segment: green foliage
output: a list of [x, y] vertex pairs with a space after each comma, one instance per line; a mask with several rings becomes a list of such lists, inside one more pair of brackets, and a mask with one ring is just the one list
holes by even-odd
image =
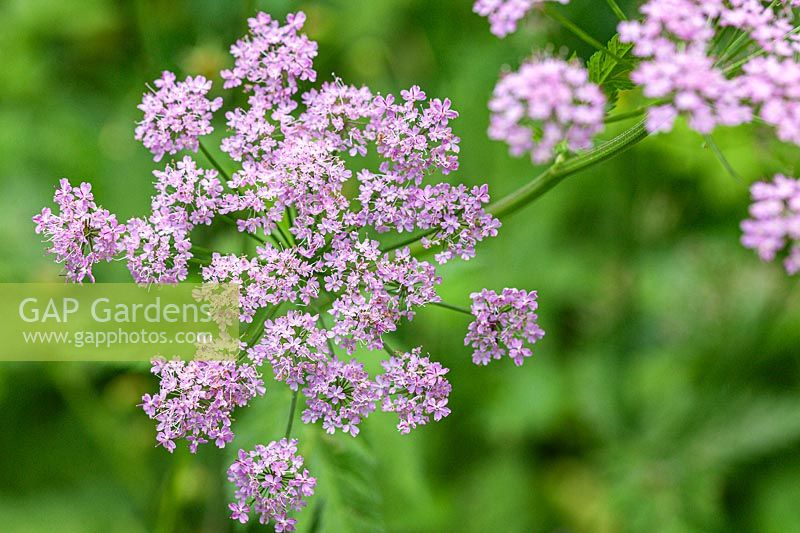
[[630, 74], [634, 67], [634, 58], [630, 52], [634, 45], [620, 42], [618, 33], [606, 45], [607, 51], [603, 50], [598, 51], [591, 56], [587, 63], [590, 80], [602, 87], [608, 99], [610, 109], [616, 107], [620, 91], [632, 89], [634, 86], [630, 79]]
[[[320, 427], [294, 423], [300, 450], [320, 484], [307, 509], [296, 514], [300, 531], [395, 531], [399, 532], [558, 531], [593, 532], [800, 531], [800, 288], [797, 281], [740, 246], [738, 223], [747, 214], [748, 182], [778, 172], [796, 172], [797, 148], [773, 142], [771, 133], [758, 127], [715, 131], [715, 142], [742, 180], [731, 177], [700, 137], [679, 126], [675, 132], [649, 139], [618, 158], [569, 178], [535, 204], [504, 220], [499, 238], [480, 244], [476, 260], [447, 264], [440, 293], [449, 304], [469, 305], [468, 293], [481, 288], [516, 287], [539, 290], [541, 322], [547, 334], [520, 369], [505, 361], [476, 368], [462, 342], [469, 317], [428, 308], [391, 338], [393, 347], [422, 346], [450, 369], [452, 415], [403, 437], [394, 429], [394, 415], [371, 414], [358, 438], [325, 435]], [[102, 205], [126, 218], [147, 209], [155, 164], [132, 138], [140, 93], [163, 68], [211, 76], [220, 95], [218, 70], [229, 65], [226, 46], [243, 28], [243, 11], [263, 7], [279, 17], [298, 5], [307, 12], [309, 33], [320, 42], [319, 78], [327, 81], [332, 71], [348, 82], [392, 93], [418, 82], [430, 96], [451, 98], [461, 117], [453, 124], [463, 141], [458, 180], [470, 185], [486, 182], [497, 199], [537, 173], [527, 158], [511, 159], [505, 146], [487, 139], [488, 100], [502, 64], [514, 64], [549, 41], [563, 44], [570, 35], [542, 35], [533, 24], [500, 41], [465, 0], [328, 0], [235, 2], [212, 0], [114, 2], [110, 0], [6, 0], [1, 3], [0, 68], [0, 282], [53, 281], [59, 274], [34, 232], [29, 218], [51, 199], [59, 176], [90, 180]], [[78, 531], [267, 531], [252, 520], [243, 527], [227, 519], [231, 490], [224, 473], [238, 450], [282, 436], [290, 397], [287, 388], [268, 379], [267, 395], [236, 414], [234, 443], [223, 451], [206, 445], [193, 457], [182, 446], [173, 456], [154, 446], [155, 428], [136, 405], [157, 385], [145, 366], [5, 364], [0, 371], [0, 529], [13, 532]], [[626, 87], [631, 66], [599, 53], [588, 59], [592, 77], [614, 96]], [[594, 36], [611, 35], [617, 20], [591, 2], [571, 2], [569, 16]], [[128, 280], [124, 265], [116, 263], [97, 269], [101, 281]], [[205, 245], [236, 251], [241, 242], [208, 232]], [[635, 90], [613, 99], [622, 113], [641, 105]], [[357, 353], [373, 373], [381, 354]], [[629, 59], [630, 53], [613, 38], [608, 49]], [[216, 136], [224, 135], [224, 120], [218, 121]]]
[[368, 448], [364, 436], [354, 439], [346, 435], [329, 436], [324, 434], [317, 434], [312, 438], [311, 447], [314, 455], [309, 460], [309, 467], [318, 479], [318, 484], [312, 508], [308, 512], [305, 520], [307, 531], [332, 532], [346, 531], [381, 532], [385, 530], [382, 513], [382, 501], [380, 496], [374, 452]]

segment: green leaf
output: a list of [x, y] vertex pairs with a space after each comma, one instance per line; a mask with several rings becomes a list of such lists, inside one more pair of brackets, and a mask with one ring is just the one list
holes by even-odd
[[376, 462], [362, 436], [357, 439], [344, 435], [329, 436], [322, 435], [315, 439], [313, 450], [313, 464], [309, 464], [309, 469], [318, 480], [318, 484], [311, 508], [303, 512], [308, 514], [308, 531], [331, 532], [347, 531], [360, 532], [381, 532], [386, 530], [381, 509], [382, 503], [377, 478]]
[[[634, 45], [620, 42], [618, 33], [607, 44], [607, 48], [614, 56], [605, 51], [599, 51], [592, 55], [587, 64], [590, 80], [601, 86], [607, 96], [610, 109], [614, 108], [619, 96], [619, 91], [632, 89], [634, 85], [630, 79], [630, 73], [634, 67], [633, 58], [630, 53]], [[626, 61], [620, 61], [616, 58], [621, 58]]]
[[724, 466], [728, 464], [749, 460], [784, 449], [800, 441], [800, 399], [795, 396], [771, 398], [765, 395], [760, 397], [746, 398], [730, 403], [727, 409], [718, 412], [717, 416], [707, 417], [705, 427], [695, 433], [694, 438], [693, 455], [698, 456], [707, 464], [714, 466]]

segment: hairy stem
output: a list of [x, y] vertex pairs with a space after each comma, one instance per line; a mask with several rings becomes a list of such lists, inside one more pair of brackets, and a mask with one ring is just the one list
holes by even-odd
[[593, 149], [565, 161], [556, 163], [532, 180], [515, 191], [490, 205], [487, 211], [498, 218], [508, 216], [537, 199], [567, 177], [582, 170], [614, 157], [642, 141], [649, 135], [645, 126], [646, 122], [642, 121]]

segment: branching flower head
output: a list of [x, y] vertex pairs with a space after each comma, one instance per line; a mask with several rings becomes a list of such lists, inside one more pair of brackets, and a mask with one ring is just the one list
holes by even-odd
[[375, 377], [381, 400], [382, 411], [398, 413], [399, 420], [397, 427], [401, 433], [406, 434], [419, 425], [426, 425], [432, 415], [436, 422], [450, 414], [450, 410], [447, 406], [451, 386], [445, 376], [450, 371], [437, 362], [432, 362], [429, 357], [421, 355], [421, 348], [417, 347], [410, 352], [394, 355], [388, 360], [381, 363], [385, 372]]
[[297, 440], [284, 439], [273, 441], [266, 445], [258, 445], [251, 451], [239, 450], [238, 459], [228, 468], [228, 478], [236, 487], [235, 496], [236, 502], [230, 504], [231, 518], [242, 523], [247, 523], [251, 511], [257, 515], [261, 524], [273, 523], [276, 533], [295, 531], [296, 519], [288, 517], [290, 512], [300, 510], [306, 506], [305, 499], [313, 495], [317, 480], [304, 467], [304, 458], [297, 453]]
[[757, 182], [750, 188], [753, 202], [749, 209], [751, 218], [742, 222], [743, 237], [742, 242], [744, 246], [757, 251], [763, 261], [773, 261], [780, 253], [785, 253], [784, 266], [789, 274], [800, 272], [800, 180], [777, 174], [771, 182]]
[[490, 139], [505, 141], [509, 145], [512, 155], [519, 156], [529, 151], [534, 162], [543, 163], [553, 158], [558, 147], [562, 144], [571, 151], [583, 150], [591, 147], [593, 137], [603, 130], [606, 99], [600, 87], [589, 81], [588, 71], [578, 64], [555, 58], [540, 58], [527, 60], [517, 72], [506, 73], [496, 85], [489, 107], [492, 114], [489, 130]]
[[254, 397], [265, 393], [264, 383], [255, 368], [249, 365], [239, 365], [233, 361], [186, 361], [178, 360], [168, 361], [158, 358], [153, 360], [152, 372], [160, 378], [160, 390], [156, 395], [144, 394], [142, 406], [147, 416], [157, 421], [157, 442], [171, 452], [176, 448], [175, 440], [185, 438], [189, 443], [190, 452], [195, 453], [199, 445], [211, 440], [222, 449], [234, 436], [231, 428], [232, 412], [235, 408], [244, 406]]
[[567, 4], [570, 0], [477, 0], [474, 5], [473, 9], [477, 14], [488, 18], [491, 25], [491, 32], [501, 38], [516, 31], [518, 23], [531, 10], [547, 1], [553, 1], [563, 4]]
[[59, 214], [53, 213], [50, 208], [45, 208], [33, 218], [36, 234], [42, 234], [51, 244], [48, 252], [54, 254], [57, 262], [64, 263], [65, 274], [69, 281], [80, 282], [86, 278], [94, 281], [92, 266], [100, 261], [111, 261], [120, 249], [122, 235], [125, 231], [125, 226], [118, 223], [115, 215], [95, 205], [90, 183], [82, 183], [77, 187], [72, 186], [67, 179], [62, 179], [54, 197], [55, 202], [59, 208]]
[[538, 308], [537, 295], [535, 291], [527, 292], [523, 290], [507, 288], [500, 293], [486, 289], [471, 295], [472, 301], [471, 311], [475, 319], [469, 326], [469, 330], [464, 343], [473, 347], [473, 362], [480, 365], [487, 365], [492, 359], [499, 360], [505, 355], [509, 356], [517, 366], [522, 365], [524, 359], [531, 356], [532, 352], [526, 343], [533, 344], [544, 336], [544, 331], [538, 324], [538, 316], [535, 312]]
[[153, 153], [155, 162], [161, 160], [165, 154], [174, 154], [182, 150], [198, 151], [199, 145], [198, 138], [212, 132], [211, 120], [213, 113], [221, 107], [223, 98], [208, 99], [207, 95], [213, 83], [202, 76], [189, 77], [184, 81], [176, 82], [176, 75], [166, 70], [160, 78], [154, 81], [155, 90], [145, 94], [138, 108], [144, 112], [144, 117], [137, 127], [135, 133], [135, 138], [143, 143], [145, 147]]
[[[383, 361], [384, 373], [372, 379], [361, 362], [349, 358], [361, 347], [371, 350], [385, 349], [384, 337], [415, 317], [420, 307], [441, 302], [436, 290], [442, 280], [438, 265], [457, 258], [472, 259], [481, 240], [496, 236], [501, 223], [488, 211], [488, 186], [469, 187], [444, 180], [459, 169], [460, 140], [451, 127], [458, 114], [449, 99], [430, 97], [417, 85], [395, 94], [380, 94], [336, 80], [305, 90], [300, 83], [317, 81], [313, 63], [318, 46], [300, 32], [306, 17], [301, 13], [289, 15], [283, 25], [262, 12], [249, 21], [250, 33], [232, 45], [233, 67], [221, 73], [226, 89], [241, 87], [247, 103], [225, 114], [228, 131], [219, 148], [236, 164], [229, 175], [206, 149], [202, 150], [216, 170], [203, 169], [188, 155], [154, 173], [156, 180], [149, 213], [119, 225], [113, 216], [95, 206], [87, 185], [74, 189], [65, 183], [56, 199], [63, 213], [57, 217], [47, 209], [35, 218], [38, 231], [52, 238], [58, 259], [66, 262], [71, 280], [91, 276], [91, 264], [122, 255], [136, 283], [176, 283], [186, 279], [194, 262], [205, 282], [230, 283], [239, 294], [239, 304], [230, 317], [247, 325], [244, 340], [234, 337], [224, 346], [237, 354], [237, 361], [154, 361], [152, 370], [160, 379], [160, 391], [143, 396], [142, 409], [157, 422], [157, 442], [172, 452], [183, 437], [192, 452], [210, 440], [222, 448], [233, 439], [232, 412], [266, 391], [259, 371], [264, 364], [305, 402], [301, 418], [306, 423], [320, 422], [325, 432], [358, 435], [361, 422], [379, 406], [398, 415], [401, 433], [449, 415], [447, 369], [415, 349]], [[573, 150], [587, 148], [602, 123], [603, 96], [576, 64], [546, 59], [504, 79], [496, 94], [494, 129], [507, 131], [509, 144], [520, 142], [515, 127], [537, 132], [536, 143], [524, 147], [542, 160], [551, 157], [559, 143]], [[295, 521], [288, 513], [302, 507], [315, 488], [293, 441], [285, 439], [241, 453], [228, 472], [237, 489], [231, 517], [245, 523], [253, 512], [277, 531], [294, 531]], [[199, 148], [198, 137], [212, 131], [210, 120], [222, 101], [206, 99], [212, 84], [200, 76], [180, 82], [167, 71], [139, 107], [146, 113], [135, 134], [156, 157]], [[542, 335], [535, 323], [535, 293], [521, 291], [475, 302], [477, 318], [468, 335], [482, 359], [499, 358], [506, 348], [516, 362], [531, 353], [517, 343]], [[191, 243], [197, 226], [223, 223], [258, 243], [240, 253], [209, 252]], [[434, 262], [414, 255], [419, 248], [434, 250]], [[555, 80], [560, 88], [543, 93], [535, 86]]]

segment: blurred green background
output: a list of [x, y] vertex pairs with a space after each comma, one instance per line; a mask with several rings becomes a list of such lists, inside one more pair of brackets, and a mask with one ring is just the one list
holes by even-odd
[[[538, 289], [546, 337], [521, 369], [507, 360], [476, 368], [462, 342], [468, 317], [428, 308], [392, 338], [397, 347], [423, 346], [450, 369], [452, 416], [401, 437], [391, 415], [375, 414], [364, 423], [361, 437], [324, 438], [319, 427], [301, 427], [295, 432], [320, 486], [308, 509], [299, 515], [300, 530], [426, 532], [800, 531], [800, 289], [777, 265], [765, 265], [738, 244], [738, 223], [746, 214], [748, 182], [778, 172], [795, 173], [798, 149], [776, 144], [767, 130], [741, 129], [714, 134], [740, 177], [728, 175], [700, 137], [681, 128], [648, 141], [619, 158], [571, 178], [536, 203], [505, 221], [500, 237], [480, 246], [477, 260], [447, 265], [441, 292], [447, 302], [467, 306], [469, 293], [482, 287]], [[487, 21], [471, 13], [471, 0], [321, 0], [317, 1], [145, 0], [3, 0], [0, 4], [0, 218], [0, 282], [53, 281], [60, 274], [34, 233], [30, 217], [50, 201], [58, 177], [91, 181], [98, 201], [124, 219], [147, 210], [154, 166], [147, 152], [132, 139], [137, 105], [146, 84], [164, 69], [213, 77], [230, 62], [226, 47], [245, 30], [245, 16], [260, 8], [282, 18], [290, 9], [308, 12], [307, 33], [321, 45], [317, 66], [321, 81], [335, 73], [347, 82], [390, 93], [418, 83], [432, 96], [450, 97], [461, 114], [454, 127], [463, 140], [459, 180], [469, 184], [488, 182], [497, 199], [537, 173], [528, 161], [509, 158], [503, 145], [487, 140], [487, 101], [503, 64], [515, 68], [523, 58], [551, 42], [552, 53], [588, 56], [592, 51], [545, 19], [531, 16], [520, 32], [502, 41], [490, 35]], [[235, 443], [224, 451], [207, 446], [193, 457], [181, 446], [173, 456], [154, 446], [154, 425], [136, 406], [141, 395], [157, 386], [145, 367], [62, 364], [3, 364], [0, 373], [0, 531], [245, 531], [227, 519], [230, 491], [223, 472], [237, 450], [281, 435], [289, 399], [282, 385], [271, 386], [266, 396], [237, 414]], [[575, 0], [564, 12], [601, 41], [613, 35], [615, 22], [604, 1]], [[99, 281], [127, 280], [122, 263], [98, 268]], [[623, 98], [622, 107], [636, 107], [636, 94]], [[635, 2], [621, 2], [630, 15]]]

